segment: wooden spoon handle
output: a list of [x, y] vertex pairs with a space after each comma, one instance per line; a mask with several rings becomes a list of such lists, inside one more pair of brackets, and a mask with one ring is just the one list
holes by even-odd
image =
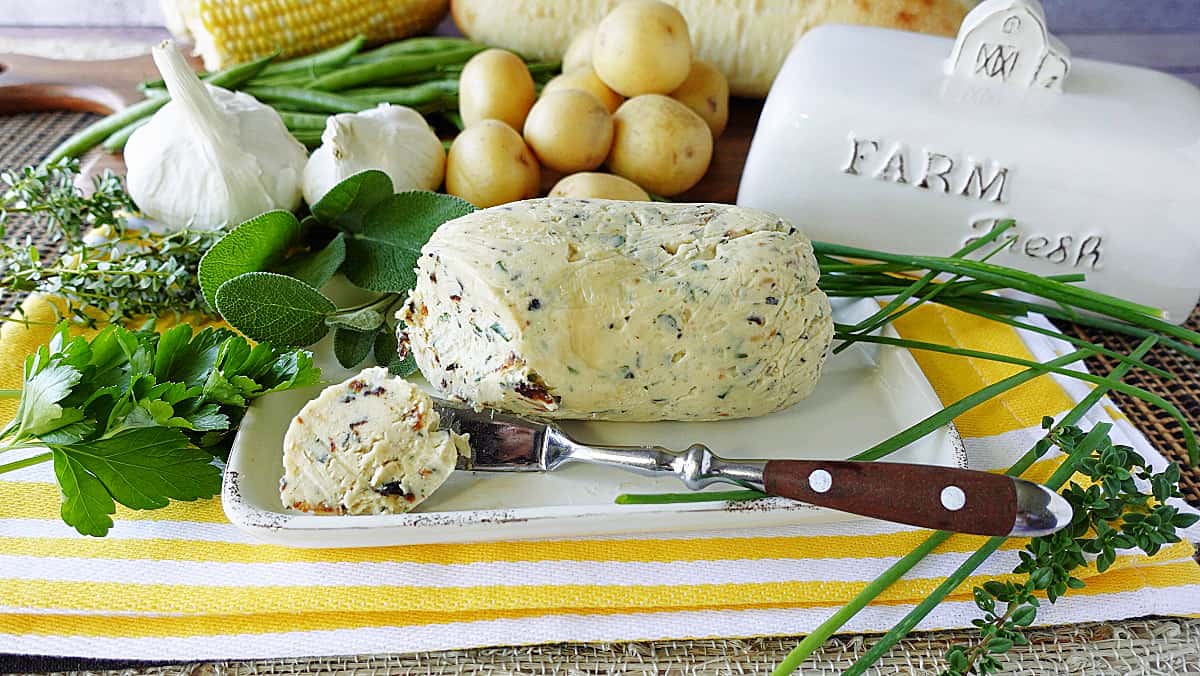
[[999, 474], [937, 466], [874, 462], [783, 460], [773, 460], [765, 463], [763, 481], [767, 493], [838, 510], [921, 527], [992, 536], [1035, 535], [1053, 531], [1070, 521], [1070, 506], [1059, 496], [1035, 484]]

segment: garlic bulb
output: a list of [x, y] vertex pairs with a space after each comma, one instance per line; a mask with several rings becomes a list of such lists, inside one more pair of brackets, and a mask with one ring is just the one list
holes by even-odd
[[420, 114], [411, 108], [386, 104], [354, 114], [339, 114], [329, 118], [322, 136], [322, 145], [312, 153], [304, 170], [303, 189], [305, 201], [310, 205], [316, 202], [337, 183], [354, 174], [371, 169], [381, 170], [391, 178], [395, 190], [435, 190], [442, 182], [445, 170], [446, 156], [442, 143]]
[[295, 210], [301, 197], [300, 186], [307, 154], [305, 148], [289, 134], [277, 112], [248, 95], [202, 84], [173, 43], [166, 41], [153, 48], [153, 57], [173, 99], [130, 137], [124, 152], [128, 191], [143, 213], [171, 229], [189, 228], [210, 230], [237, 224], [271, 209]]

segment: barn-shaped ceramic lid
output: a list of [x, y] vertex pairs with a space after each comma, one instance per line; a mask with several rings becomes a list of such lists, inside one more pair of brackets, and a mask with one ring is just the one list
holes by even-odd
[[1200, 297], [1200, 169], [1200, 90], [1178, 78], [1151, 70], [1070, 57], [1068, 48], [1050, 34], [1037, 0], [986, 0], [968, 14], [956, 40], [867, 27], [823, 26], [810, 31], [795, 45], [766, 100], [742, 178], [738, 204], [773, 211], [797, 223], [814, 239], [909, 253], [950, 254], [1006, 217], [1017, 219], [1016, 238], [992, 261], [1046, 275], [1085, 272], [1088, 287], [1166, 309], [1174, 322], [1184, 321]]

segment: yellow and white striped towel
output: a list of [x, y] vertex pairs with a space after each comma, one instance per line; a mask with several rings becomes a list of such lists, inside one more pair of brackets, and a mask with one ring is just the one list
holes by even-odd
[[[0, 653], [164, 660], [232, 659], [392, 652], [567, 641], [591, 642], [714, 636], [735, 637], [804, 633], [816, 626], [878, 574], [927, 537], [924, 531], [870, 520], [742, 532], [706, 532], [572, 540], [331, 550], [301, 550], [257, 544], [226, 522], [218, 500], [179, 504], [148, 513], [120, 509], [117, 526], [105, 539], [83, 538], [57, 519], [59, 497], [47, 465], [0, 476]], [[1038, 623], [1058, 624], [1152, 615], [1200, 615], [1200, 568], [1191, 559], [1193, 546], [1184, 541], [1150, 558], [1126, 554], [1105, 574], [1086, 574], [1088, 587], [1040, 610]], [[1004, 469], [1039, 437], [1041, 416], [1062, 414], [1088, 391], [1080, 383], [1043, 377], [958, 419], [972, 468]], [[905, 336], [1045, 360], [1065, 352], [1063, 344], [940, 308], [927, 307], [907, 315], [899, 328]], [[982, 538], [956, 535], [845, 626], [850, 633], [887, 630], [981, 544]], [[1001, 364], [926, 353], [917, 358], [942, 399], [947, 403], [1017, 370]], [[966, 627], [979, 613], [970, 599], [970, 585], [1005, 576], [1016, 565], [1022, 541], [1013, 540], [993, 556], [962, 588], [923, 622], [921, 628]], [[0, 388], [18, 387], [21, 357], [46, 337], [46, 330], [7, 323], [0, 333]], [[1082, 424], [1114, 420], [1114, 439], [1134, 447], [1161, 469], [1165, 462], [1107, 399]], [[1041, 460], [1028, 476], [1045, 480], [1062, 457]], [[48, 319], [45, 305], [33, 301], [26, 306], [33, 319]]]

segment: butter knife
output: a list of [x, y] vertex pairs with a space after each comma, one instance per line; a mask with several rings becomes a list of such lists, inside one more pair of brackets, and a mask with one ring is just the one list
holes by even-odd
[[469, 436], [470, 456], [461, 459], [457, 469], [493, 472], [549, 472], [574, 462], [613, 467], [644, 475], [674, 474], [691, 491], [717, 483], [726, 483], [827, 508], [920, 527], [980, 535], [1026, 537], [1049, 534], [1070, 524], [1073, 509], [1060, 495], [1036, 483], [999, 474], [938, 466], [900, 463], [811, 460], [738, 460], [720, 458], [704, 445], [696, 443], [680, 453], [657, 446], [609, 446], [581, 444], [552, 423], [486, 410], [478, 411], [441, 401], [437, 402], [442, 427]]

